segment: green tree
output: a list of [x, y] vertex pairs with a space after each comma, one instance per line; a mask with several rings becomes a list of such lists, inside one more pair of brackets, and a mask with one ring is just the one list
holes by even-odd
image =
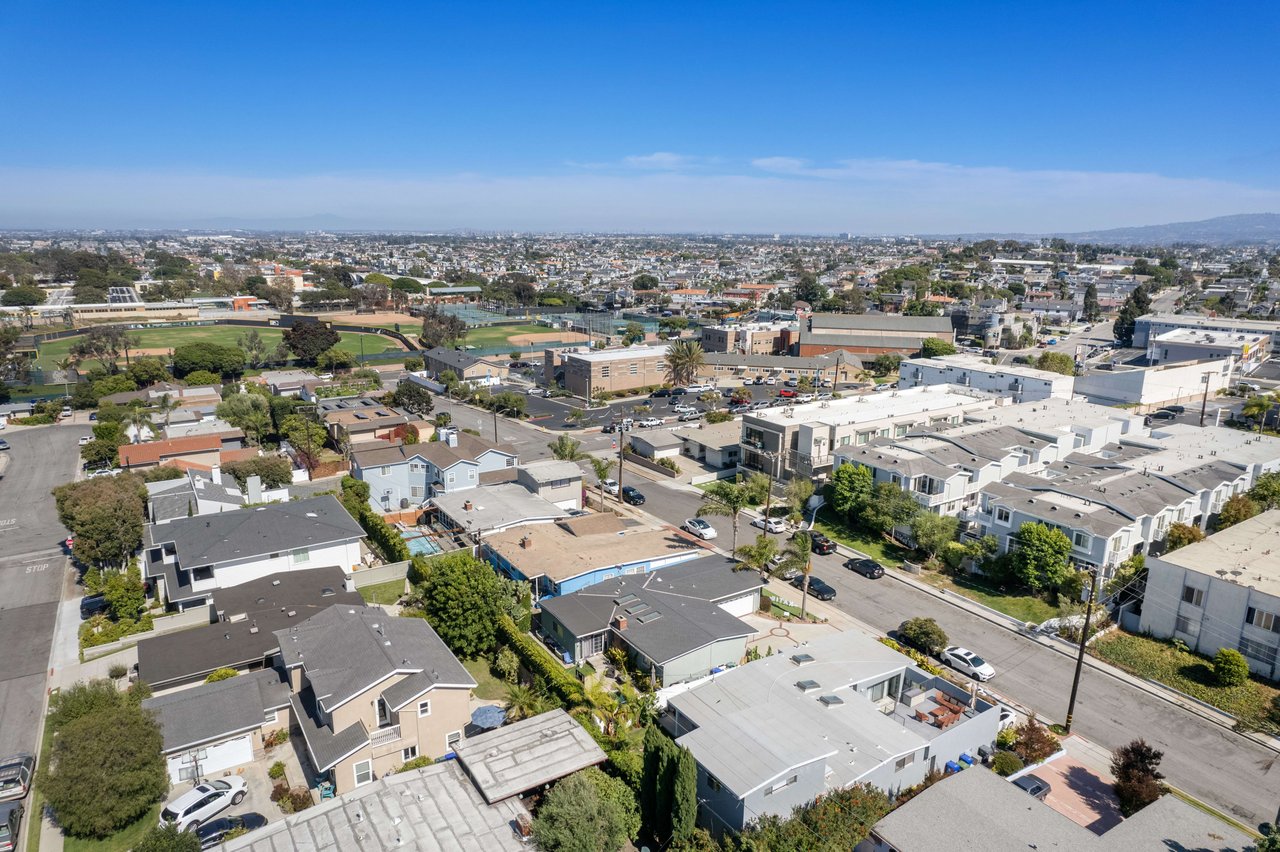
[[678, 387], [691, 383], [699, 370], [705, 365], [705, 357], [701, 344], [695, 341], [687, 340], [679, 340], [668, 344], [665, 359], [666, 374], [670, 382]]
[[883, 482], [876, 484], [870, 497], [861, 508], [861, 520], [863, 525], [869, 529], [888, 536], [895, 527], [910, 524], [921, 510], [920, 506], [911, 495], [895, 483]]
[[[76, 713], [74, 707], [60, 707], [60, 698], [49, 716], [54, 735], [48, 755], [43, 758], [37, 782], [64, 833], [74, 837], [103, 838], [140, 819], [168, 790], [169, 784], [163, 756], [161, 733], [154, 719], [111, 685], [112, 699], [103, 688], [93, 690], [92, 712]], [[83, 710], [87, 702], [72, 702]]]
[[937, 654], [948, 645], [948, 636], [933, 618], [916, 617], [903, 622], [898, 629], [898, 637], [905, 643], [926, 654]]
[[1016, 578], [1034, 592], [1056, 590], [1071, 574], [1070, 554], [1072, 545], [1070, 540], [1061, 529], [1036, 522], [1025, 522], [1019, 528], [1016, 547], [1009, 555], [1010, 566]]
[[146, 604], [145, 589], [136, 560], [123, 572], [113, 572], [107, 577], [103, 590], [103, 594], [113, 619], [120, 621], [137, 619]]
[[930, 337], [924, 339], [921, 346], [920, 355], [923, 357], [936, 357], [957, 354], [957, 348], [953, 343], [940, 338]]
[[845, 463], [834, 470], [826, 487], [826, 497], [835, 512], [842, 517], [847, 517], [864, 504], [871, 494], [874, 484], [874, 478], [870, 468], [855, 464]]
[[468, 331], [468, 325], [461, 318], [445, 312], [433, 304], [426, 307], [422, 312], [422, 326], [420, 334], [420, 341], [425, 348], [429, 349], [444, 346], [452, 346], [464, 339]]
[[1166, 552], [1171, 552], [1192, 543], [1202, 541], [1205, 537], [1204, 533], [1197, 525], [1175, 522], [1169, 526], [1166, 541]]
[[1011, 751], [998, 751], [995, 755], [992, 761], [992, 769], [1000, 776], [1005, 777], [1019, 771], [1025, 766], [1019, 757]]
[[903, 360], [901, 355], [889, 353], [882, 353], [873, 360], [871, 369], [874, 374], [881, 377], [890, 375], [898, 372], [899, 366]]
[[73, 554], [84, 565], [123, 567], [141, 546], [145, 509], [145, 490], [138, 478], [125, 473], [119, 476], [89, 479], [59, 486], [53, 490], [60, 520], [74, 537]]
[[1255, 394], [1242, 404], [1241, 413], [1247, 418], [1256, 420], [1258, 424], [1259, 434], [1263, 433], [1267, 416], [1278, 401], [1275, 394]]
[[1086, 287], [1084, 297], [1084, 306], [1083, 313], [1085, 321], [1091, 323], [1099, 321], [1103, 316], [1098, 297], [1097, 285], [1091, 281]]
[[597, 768], [592, 767], [572, 774], [556, 783], [544, 799], [533, 822], [533, 834], [540, 848], [549, 852], [615, 852], [639, 832], [640, 822], [634, 795], [622, 781], [606, 775]]
[[45, 292], [37, 286], [16, 286], [4, 291], [0, 298], [0, 304], [11, 307], [32, 306], [43, 304], [47, 297]]
[[456, 655], [470, 659], [490, 652], [496, 644], [498, 619], [514, 602], [509, 588], [505, 586], [490, 565], [473, 557], [467, 552], [455, 552], [432, 559], [429, 574], [416, 592], [422, 603], [422, 611], [441, 638]]
[[679, 748], [673, 779], [673, 801], [671, 841], [678, 844], [689, 839], [695, 830], [698, 806], [697, 795], [697, 773], [695, 760], [688, 748]]
[[266, 343], [257, 329], [250, 329], [237, 338], [237, 345], [245, 354], [248, 365], [254, 369], [262, 367], [266, 361], [267, 351]]
[[761, 532], [752, 543], [740, 545], [734, 549], [734, 554], [738, 559], [741, 567], [749, 568], [763, 573], [770, 570], [772, 561], [778, 554], [778, 546], [776, 541], [765, 534]]
[[132, 852], [201, 852], [201, 843], [199, 837], [194, 831], [185, 831], [179, 830], [176, 823], [166, 823], [153, 827], [144, 837], [142, 841], [132, 847]]
[[656, 276], [646, 273], [642, 273], [634, 277], [631, 282], [633, 290], [649, 291], [658, 289], [660, 282]]
[[169, 382], [172, 378], [162, 359], [155, 357], [141, 357], [134, 359], [126, 371], [137, 387], [141, 388], [148, 387], [159, 382]]
[[1075, 375], [1075, 363], [1071, 356], [1062, 352], [1053, 352], [1047, 351], [1040, 354], [1035, 360], [1035, 366], [1039, 369], [1070, 376]]
[[1264, 511], [1280, 507], [1280, 472], [1267, 472], [1259, 475], [1248, 493], [1249, 497], [1258, 505], [1259, 509]]
[[789, 516], [793, 522], [801, 521], [808, 502], [814, 492], [814, 484], [811, 479], [799, 477], [793, 477], [786, 484], [784, 488], [784, 498], [789, 511]]
[[269, 401], [261, 395], [252, 393], [237, 393], [229, 396], [216, 407], [216, 415], [230, 425], [243, 431], [255, 445], [262, 445], [264, 436], [271, 433], [273, 427]]
[[826, 287], [821, 284], [813, 273], [805, 272], [800, 277], [798, 282], [793, 289], [795, 300], [807, 302], [811, 305], [816, 305], [826, 298], [828, 291]]
[[641, 323], [632, 321], [625, 326], [622, 342], [624, 346], [630, 346], [634, 344], [642, 342], [645, 338], [645, 331], [644, 327]]
[[752, 504], [752, 494], [748, 492], [748, 487], [739, 477], [732, 481], [725, 479], [717, 480], [707, 486], [703, 493], [702, 502], [696, 513], [697, 517], [714, 516], [730, 517], [732, 524], [732, 541], [731, 552], [737, 554], [740, 513]]
[[1119, 801], [1121, 813], [1127, 817], [1132, 815], [1157, 799], [1162, 793], [1160, 782], [1164, 777], [1158, 768], [1164, 754], [1147, 744], [1144, 739], [1137, 739], [1117, 749], [1113, 754], [1111, 765], [1114, 780], [1113, 788]]
[[890, 804], [885, 793], [867, 784], [859, 784], [848, 787], [833, 789], [811, 802], [796, 808], [789, 818], [772, 815], [763, 816], [739, 836], [739, 848], [745, 852], [840, 852], [855, 849], [868, 837], [873, 826], [889, 812]]
[[255, 475], [259, 477], [263, 488], [274, 489], [289, 485], [292, 481], [292, 469], [288, 459], [278, 456], [262, 456], [224, 464], [222, 470], [224, 475], [233, 477], [241, 489], [245, 488], [248, 478]]
[[609, 478], [616, 461], [611, 459], [592, 456], [586, 458], [591, 467], [596, 477], [599, 490], [600, 510], [605, 511], [604, 483]]
[[535, 716], [543, 712], [546, 708], [544, 699], [536, 690], [529, 686], [515, 683], [509, 683], [506, 688], [505, 706], [507, 721], [517, 721]]
[[189, 386], [211, 386], [216, 387], [223, 384], [223, 377], [219, 374], [203, 370], [198, 370], [190, 373], [183, 377], [184, 383]]
[[341, 335], [324, 323], [312, 320], [299, 320], [284, 332], [282, 339], [284, 343], [299, 361], [306, 364], [315, 364], [320, 355], [338, 344], [341, 339]]
[[586, 453], [581, 449], [581, 442], [565, 434], [561, 434], [552, 442], [547, 445], [552, 452], [554, 458], [559, 460], [575, 462], [581, 460], [586, 457]]
[[1256, 516], [1259, 511], [1258, 507], [1247, 494], [1236, 494], [1225, 501], [1217, 519], [1217, 529], [1222, 530]]
[[941, 515], [926, 511], [921, 511], [911, 520], [911, 531], [917, 547], [931, 559], [949, 543], [954, 541], [958, 525], [958, 519], [951, 516]]
[[177, 377], [187, 379], [191, 384], [190, 374], [203, 371], [224, 377], [237, 376], [243, 371], [246, 359], [245, 353], [237, 347], [205, 342], [195, 342], [175, 347], [173, 354], [174, 373]]
[[415, 382], [407, 381], [402, 381], [397, 386], [392, 396], [392, 401], [395, 406], [403, 409], [416, 416], [424, 418], [432, 412], [434, 407], [434, 400], [432, 394], [425, 388]]
[[334, 373], [350, 369], [356, 365], [356, 357], [351, 353], [335, 346], [323, 351], [316, 357], [314, 362], [319, 369]]
[[1060, 748], [1059, 740], [1043, 725], [1033, 715], [1017, 727], [1013, 751], [1028, 765], [1038, 763], [1046, 759]]
[[1219, 685], [1229, 688], [1239, 686], [1247, 682], [1249, 678], [1249, 666], [1243, 655], [1238, 651], [1225, 647], [1219, 649], [1213, 660], [1213, 667], [1215, 678]]
[[390, 282], [390, 289], [412, 294], [421, 294], [424, 290], [423, 285], [415, 279], [410, 277], [399, 277]]
[[309, 472], [317, 466], [327, 435], [323, 426], [302, 415], [294, 414], [284, 418], [280, 426], [280, 432], [293, 449]]

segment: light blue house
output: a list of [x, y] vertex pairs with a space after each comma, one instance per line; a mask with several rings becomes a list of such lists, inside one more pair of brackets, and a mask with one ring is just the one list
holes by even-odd
[[484, 484], [515, 479], [518, 456], [512, 449], [496, 445], [476, 436], [450, 429], [441, 431], [441, 440], [410, 445], [388, 445], [380, 442], [377, 447], [353, 449], [351, 476], [370, 485], [370, 504], [376, 510], [386, 512], [422, 506], [430, 497], [477, 487]]
[[506, 529], [484, 536], [485, 556], [500, 572], [514, 579], [531, 583], [535, 599], [566, 594], [618, 576], [646, 573], [708, 555], [709, 549], [669, 528], [628, 528], [614, 515], [593, 514], [588, 516]]

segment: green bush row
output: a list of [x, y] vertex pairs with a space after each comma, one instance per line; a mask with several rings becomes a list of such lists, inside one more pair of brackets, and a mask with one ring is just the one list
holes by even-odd
[[539, 675], [545, 678], [549, 688], [565, 706], [574, 706], [584, 702], [584, 692], [581, 684], [558, 663], [527, 634], [520, 631], [515, 622], [509, 615], [502, 615], [498, 622], [498, 629], [502, 642], [516, 653], [527, 670], [535, 675]]
[[880, 637], [878, 641], [887, 646], [907, 656], [923, 670], [938, 677], [943, 673], [941, 667], [934, 664], [922, 653], [912, 648], [904, 646], [888, 637]]

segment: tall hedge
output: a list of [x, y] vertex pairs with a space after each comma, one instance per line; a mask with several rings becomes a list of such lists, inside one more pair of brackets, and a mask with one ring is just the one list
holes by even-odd
[[586, 698], [580, 682], [557, 662], [527, 634], [519, 630], [514, 619], [505, 614], [498, 619], [498, 631], [501, 642], [513, 650], [530, 673], [544, 677], [549, 688], [565, 706], [574, 706], [582, 704]]

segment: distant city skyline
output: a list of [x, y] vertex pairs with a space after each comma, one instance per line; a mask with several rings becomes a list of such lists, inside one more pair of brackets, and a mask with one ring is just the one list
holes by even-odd
[[83, 6], [59, 15], [56, 4], [19, 0], [8, 13], [16, 38], [0, 58], [0, 73], [16, 84], [9, 101], [11, 128], [0, 140], [0, 227], [277, 227], [312, 219], [324, 227], [417, 230], [819, 233], [1073, 232], [1280, 210], [1280, 115], [1268, 107], [1276, 82], [1269, 39], [1280, 26], [1280, 9], [1249, 2], [1227, 14], [1208, 4], [1039, 5], [979, 13], [930, 1], [903, 7], [744, 4], [590, 6], [567, 18], [527, 4], [382, 4], [369, 8], [322, 2], [296, 9], [232, 2], [208, 8], [155, 4]]

